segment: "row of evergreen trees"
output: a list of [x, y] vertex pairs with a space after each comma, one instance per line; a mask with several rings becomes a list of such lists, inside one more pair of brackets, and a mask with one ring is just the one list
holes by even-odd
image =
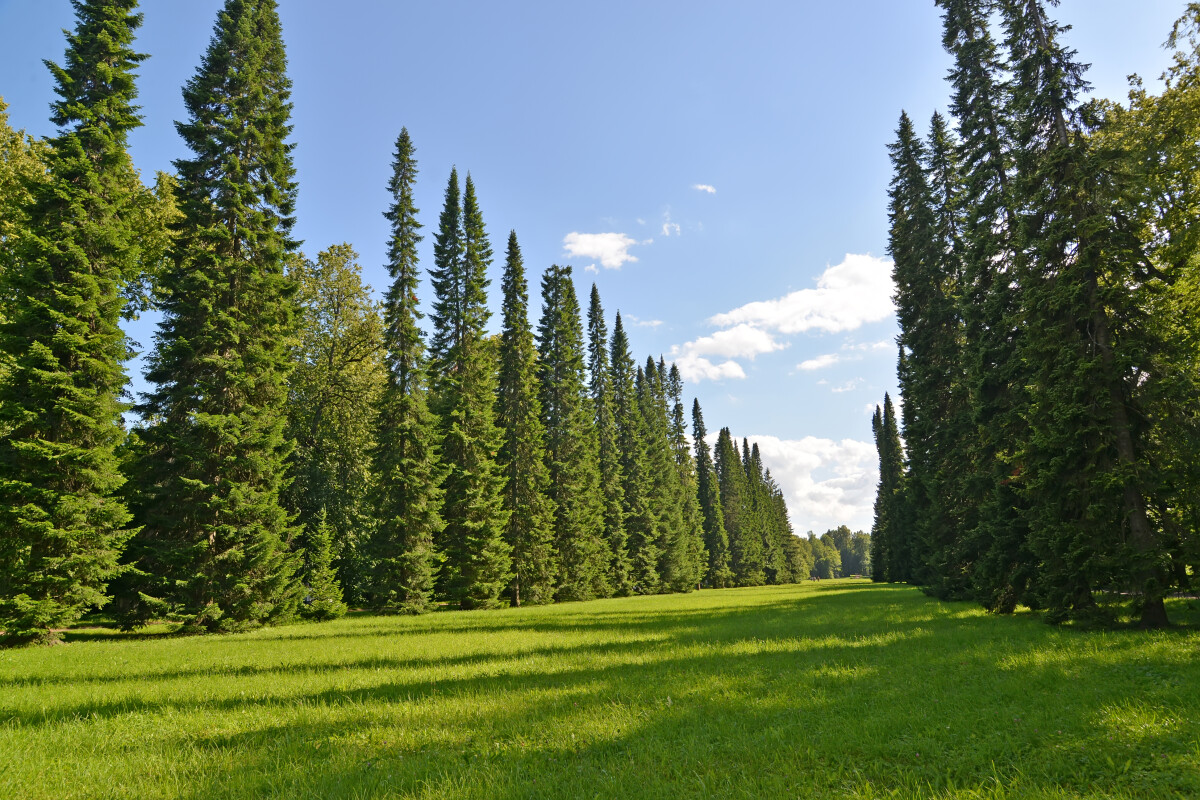
[[1084, 67], [1061, 41], [1066, 29], [1048, 18], [1045, 0], [937, 0], [943, 12], [945, 46], [955, 60], [951, 74], [953, 123], [936, 114], [924, 141], [904, 114], [892, 147], [891, 238], [900, 326], [899, 379], [903, 401], [899, 423], [889, 397], [874, 419], [881, 466], [874, 534], [876, 579], [917, 582], [939, 597], [975, 599], [996, 612], [1010, 612], [1019, 604], [1046, 609], [1048, 619], [1106, 618], [1130, 599], [1143, 627], [1167, 625], [1164, 598], [1174, 590], [1192, 590], [1200, 558], [1200, 407], [1197, 403], [1200, 259], [1195, 144], [1200, 133], [1200, 10], [1191, 6], [1168, 42], [1178, 50], [1162, 95], [1152, 96], [1135, 81], [1128, 106], [1085, 100]]
[[[487, 276], [493, 256], [473, 182], [451, 170], [434, 245], [429, 343], [420, 329], [418, 244], [423, 239], [412, 193], [418, 170], [407, 130], [397, 140], [390, 183], [389, 286], [381, 304], [372, 301], [349, 245], [331, 247], [309, 262], [291, 236], [296, 189], [290, 142], [290, 84], [275, 0], [226, 0], [201, 66], [183, 90], [188, 120], [176, 125], [191, 153], [149, 191], [126, 153], [127, 134], [141, 123], [136, 105], [134, 33], [142, 21], [135, 0], [72, 0], [79, 20], [56, 78], [58, 136], [43, 143], [0, 129], [0, 222], [3, 292], [0, 349], [0, 625], [10, 642], [53, 638], [53, 631], [112, 597], [125, 625], [171, 616], [195, 630], [234, 630], [289, 618], [300, 609], [318, 618], [343, 614], [347, 600], [390, 611], [420, 612], [441, 601], [468, 608], [797, 580], [808, 576], [812, 561], [790, 529], [784, 499], [755, 447], [722, 429], [711, 454], [699, 403], [691, 408], [694, 455], [688, 440], [679, 371], [661, 359], [635, 363], [619, 313], [610, 336], [595, 286], [584, 319], [569, 267], [550, 267], [541, 278], [542, 315], [535, 333], [530, 324], [525, 269], [515, 233], [505, 251], [501, 334], [488, 336]], [[152, 305], [162, 312], [134, 430], [124, 430], [127, 342], [120, 320]]]

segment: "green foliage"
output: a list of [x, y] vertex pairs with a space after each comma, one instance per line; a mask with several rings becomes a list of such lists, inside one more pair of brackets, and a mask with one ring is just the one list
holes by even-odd
[[894, 407], [887, 393], [881, 410], [877, 405], [873, 425], [879, 459], [879, 480], [871, 538], [872, 547], [870, 557], [873, 578], [877, 581], [906, 581], [911, 579], [909, 563], [905, 558], [904, 538], [909, 531], [905, 492], [905, 476], [903, 470], [903, 452]]
[[659, 590], [658, 566], [660, 554], [657, 520], [650, 507], [647, 487], [650, 479], [644, 419], [640, 412], [635, 384], [636, 371], [619, 311], [615, 318], [610, 350], [614, 418], [622, 479], [622, 505], [628, 542], [631, 574], [635, 592], [652, 593]]
[[348, 608], [342, 599], [343, 592], [333, 565], [334, 554], [333, 550], [334, 530], [322, 512], [306, 530], [303, 547], [304, 561], [302, 580], [305, 587], [305, 596], [300, 610], [301, 616], [316, 620], [329, 620], [344, 616]]
[[611, 559], [608, 571], [612, 588], [615, 594], [622, 596], [631, 594], [633, 590], [632, 572], [623, 507], [623, 476], [618, 441], [609, 353], [609, 337], [598, 290], [594, 282], [591, 291], [587, 320], [589, 391], [593, 410], [599, 460], [600, 490], [603, 496], [604, 535]]
[[128, 624], [166, 613], [180, 616], [193, 628], [230, 631], [286, 619], [296, 611], [300, 588], [294, 576], [300, 559], [288, 550], [296, 529], [280, 500], [291, 443], [284, 435], [296, 311], [295, 284], [283, 268], [295, 244], [290, 238], [296, 192], [290, 142], [290, 87], [278, 14], [274, 0], [226, 0], [200, 68], [183, 90], [189, 120], [177, 126], [193, 157], [177, 161], [181, 218], [173, 262], [160, 278], [158, 289], [163, 316], [146, 378], [154, 387], [138, 408], [143, 420], [135, 462], [133, 501], [142, 530], [128, 550], [135, 572], [122, 610]]
[[371, 562], [371, 602], [377, 608], [417, 614], [430, 608], [434, 591], [436, 560], [434, 543], [444, 524], [440, 514], [442, 469], [438, 454], [436, 421], [428, 407], [426, 363], [423, 338], [416, 321], [421, 318], [416, 292], [420, 281], [417, 247], [422, 238], [412, 193], [418, 171], [408, 130], [403, 128], [397, 140], [389, 186], [392, 203], [384, 215], [391, 224], [387, 267], [392, 281], [385, 296], [383, 307], [387, 374], [377, 418], [376, 448], [373, 454], [375, 525], [369, 547]]
[[130, 534], [130, 512], [117, 494], [125, 481], [118, 468], [116, 449], [124, 437], [121, 415], [128, 345], [119, 323], [124, 303], [122, 292], [144, 261], [143, 239], [155, 235], [140, 227], [154, 198], [142, 186], [125, 148], [129, 131], [139, 126], [134, 70], [145, 57], [130, 49], [141, 18], [134, 0], [74, 2], [78, 26], [68, 39], [64, 66], [48, 63], [59, 99], [51, 107], [60, 132], [43, 147], [30, 145], [4, 123], [0, 193], [0, 299], [0, 478], [0, 624], [7, 643], [56, 640], [54, 630], [79, 617], [88, 607], [105, 605], [107, 582], [119, 573], [118, 556]]
[[813, 563], [812, 572], [813, 576], [819, 579], [830, 579], [840, 577], [842, 573], [842, 563], [841, 552], [830, 542], [826, 542], [824, 538], [818, 539], [810, 535], [808, 542], [813, 556]]
[[733, 575], [730, 565], [729, 541], [724, 522], [724, 514], [721, 503], [719, 482], [707, 440], [707, 431], [698, 399], [694, 399], [692, 413], [698, 500], [701, 509], [704, 538], [708, 560], [705, 578], [709, 585], [715, 588], [723, 588], [733, 585]]
[[291, 481], [284, 491], [285, 504], [311, 538], [318, 520], [324, 520], [330, 531], [338, 579], [351, 598], [363, 596], [363, 552], [375, 513], [368, 500], [374, 479], [370, 455], [375, 445], [376, 422], [372, 411], [379, 407], [385, 376], [382, 327], [378, 305], [369, 298], [370, 286], [363, 286], [356, 252], [346, 243], [322, 251], [314, 263], [300, 257], [292, 262], [291, 275], [298, 285], [299, 333], [293, 358], [296, 365], [289, 377], [286, 437], [296, 442], [290, 461]]
[[430, 351], [431, 407], [438, 417], [442, 460], [445, 467], [443, 518], [446, 524], [438, 542], [445, 558], [439, 581], [446, 597], [466, 608], [493, 608], [501, 605], [500, 596], [511, 581], [511, 545], [503, 539], [510, 512], [504, 508], [502, 496], [504, 477], [494, 458], [501, 445], [501, 434], [494, 421], [497, 353], [483, 333], [490, 314], [486, 305], [487, 269], [492, 256], [470, 175], [466, 180], [460, 205], [457, 170], [451, 171], [435, 246], [435, 266], [431, 273], [436, 298], [431, 318], [434, 330]]
[[760, 585], [765, 583], [763, 541], [752, 519], [753, 508], [749, 484], [743, 464], [736, 445], [728, 428], [722, 428], [719, 434], [714, 455], [715, 469], [719, 486], [721, 507], [724, 514], [724, 526], [729, 537], [730, 551], [730, 566], [736, 586]]
[[538, 362], [528, 315], [528, 288], [522, 257], [514, 230], [509, 236], [503, 282], [503, 319], [500, 343], [499, 388], [496, 407], [496, 420], [502, 431], [503, 441], [498, 460], [506, 480], [503, 496], [506, 510], [510, 513], [505, 539], [512, 548], [513, 577], [510, 589], [513, 605], [548, 603], [553, 600], [558, 576], [558, 555], [555, 545], [556, 505], [550, 497], [551, 475], [546, 463], [545, 436], [539, 397]]
[[584, 372], [582, 323], [570, 267], [550, 266], [541, 281], [542, 311], [537, 336], [539, 397], [546, 438], [545, 457], [550, 479], [549, 495], [554, 505], [554, 531], [561, 569], [557, 597], [564, 600], [586, 600], [611, 594], [608, 572], [611, 559], [604, 535], [603, 498], [599, 485], [598, 445], [588, 400]]

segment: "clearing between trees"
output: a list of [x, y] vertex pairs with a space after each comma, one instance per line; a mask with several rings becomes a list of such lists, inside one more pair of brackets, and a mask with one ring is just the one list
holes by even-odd
[[1055, 797], [1139, 798], [1200, 796], [1200, 604], [1173, 599], [1172, 615], [1189, 627], [1162, 632], [1092, 631], [1044, 625], [1033, 613], [997, 618], [970, 604], [937, 602], [911, 587], [847, 579], [795, 585], [737, 589], [414, 617], [360, 616], [217, 637], [183, 637], [77, 628], [62, 647], [0, 651], [0, 797], [281, 798], [403, 797], [422, 798]]

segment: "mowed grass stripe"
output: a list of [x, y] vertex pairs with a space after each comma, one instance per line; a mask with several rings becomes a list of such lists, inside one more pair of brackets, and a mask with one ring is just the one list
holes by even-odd
[[[357, 617], [221, 637], [112, 637], [83, 633], [69, 646], [0, 652], [0, 798], [229, 798], [864, 797], [1200, 797], [1200, 636], [1194, 629], [1148, 634], [1133, 631], [1085, 632], [1046, 626], [1032, 616], [992, 618], [974, 606], [934, 602], [913, 588], [846, 581], [621, 599], [491, 612], [444, 613], [415, 618]], [[1176, 617], [1195, 612], [1181, 600]]]

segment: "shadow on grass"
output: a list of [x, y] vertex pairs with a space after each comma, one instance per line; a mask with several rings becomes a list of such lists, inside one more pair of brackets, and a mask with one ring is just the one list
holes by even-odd
[[[184, 769], [192, 797], [742, 797], [884, 795], [925, 796], [1002, 781], [1024, 796], [1200, 796], [1200, 766], [1197, 761], [1200, 671], [1194, 659], [1147, 671], [1146, 635], [1119, 632], [1087, 637], [1028, 619], [987, 617], [972, 605], [939, 603], [906, 586], [856, 584], [823, 585], [802, 596], [735, 608], [692, 608], [668, 599], [652, 610], [621, 602], [500, 614], [437, 615], [419, 620], [352, 620], [318, 631], [284, 629], [262, 637], [216, 637], [206, 642], [229, 663], [206, 663], [198, 652], [188, 666], [105, 675], [25, 675], [0, 681], [16, 697], [62, 684], [100, 684], [91, 700], [19, 705], [4, 713], [30, 735], [59, 724], [98, 724], [125, 715], [193, 720], [186, 729], [163, 730], [173, 752], [193, 754]], [[139, 686], [175, 680], [205, 682], [203, 692], [160, 690], [165, 697], [139, 698]], [[337, 641], [375, 645], [381, 652], [340, 659], [319, 646]], [[442, 641], [492, 633], [470, 640], [471, 652], [436, 652]], [[245, 690], [247, 679], [273, 677], [275, 688]], [[254, 729], [228, 732], [232, 718]]]

